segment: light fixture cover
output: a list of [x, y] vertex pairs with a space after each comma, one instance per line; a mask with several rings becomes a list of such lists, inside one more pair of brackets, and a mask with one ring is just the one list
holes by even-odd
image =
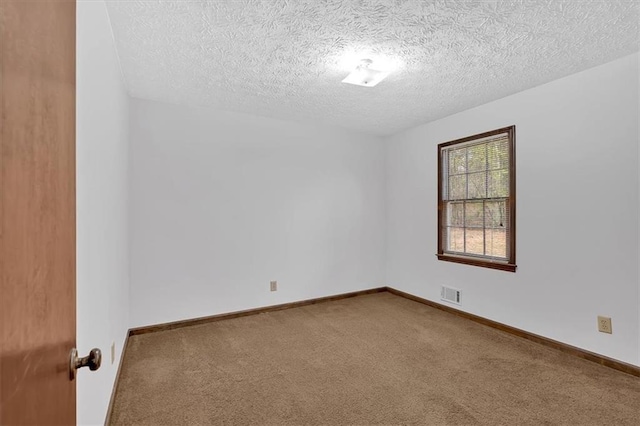
[[381, 81], [388, 76], [388, 72], [372, 69], [368, 67], [372, 62], [371, 60], [365, 59], [341, 82], [368, 87], [372, 87], [376, 85]]

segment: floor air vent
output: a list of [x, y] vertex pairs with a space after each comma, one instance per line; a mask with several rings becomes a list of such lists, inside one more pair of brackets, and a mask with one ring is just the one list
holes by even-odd
[[442, 300], [456, 304], [460, 305], [461, 303], [461, 291], [450, 287], [442, 286], [441, 293], [441, 300]]

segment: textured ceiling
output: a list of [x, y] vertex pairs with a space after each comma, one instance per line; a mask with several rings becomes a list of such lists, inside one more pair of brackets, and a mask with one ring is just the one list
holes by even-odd
[[[476, 106], [638, 51], [638, 2], [634, 0], [505, 1], [295, 0], [137, 1], [107, 1], [118, 52], [131, 96], [182, 104], [199, 105], [292, 120], [330, 124], [384, 136]], [[391, 75], [373, 89], [340, 83], [362, 58], [373, 59], [372, 68], [393, 68]]]

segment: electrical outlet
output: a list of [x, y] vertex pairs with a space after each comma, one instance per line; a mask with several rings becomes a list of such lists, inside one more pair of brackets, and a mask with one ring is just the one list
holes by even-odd
[[110, 356], [111, 354], [110, 360], [112, 365], [114, 363], [115, 359], [115, 342], [112, 342], [111, 347]]
[[611, 319], [610, 317], [598, 316], [598, 329], [600, 332], [612, 334], [612, 326]]
[[277, 281], [270, 281], [270, 291], [272, 292], [277, 291]]

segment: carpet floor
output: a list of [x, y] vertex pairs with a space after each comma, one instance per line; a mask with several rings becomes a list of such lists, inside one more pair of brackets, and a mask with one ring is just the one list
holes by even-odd
[[640, 425], [640, 379], [479, 324], [398, 296], [386, 292], [131, 337], [115, 395], [111, 425], [371, 425], [375, 424], [468, 425]]

